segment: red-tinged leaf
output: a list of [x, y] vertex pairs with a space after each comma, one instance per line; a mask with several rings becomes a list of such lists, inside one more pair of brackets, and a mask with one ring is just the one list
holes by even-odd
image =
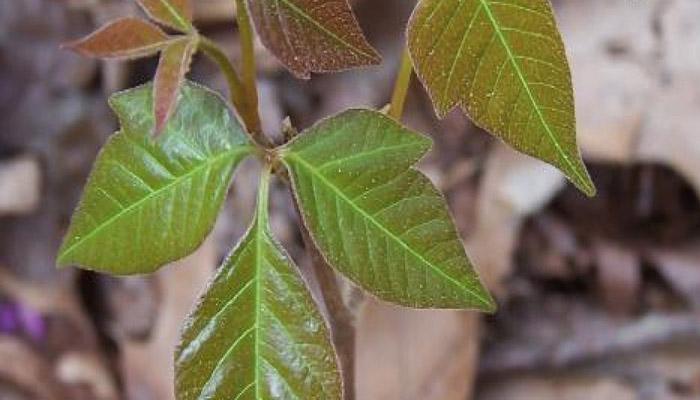
[[168, 36], [155, 25], [136, 18], [124, 18], [109, 23], [95, 32], [84, 38], [64, 46], [86, 56], [105, 58], [135, 58], [147, 56], [156, 53], [168, 44]]
[[249, 10], [259, 36], [264, 45], [295, 75], [300, 78], [308, 78], [311, 72], [332, 72], [362, 66], [378, 64], [381, 60], [376, 50], [368, 44], [350, 7], [347, 0], [247, 0]]
[[174, 41], [162, 51], [160, 60], [155, 77], [154, 92], [154, 116], [155, 122], [154, 129], [155, 133], [159, 133], [175, 107], [180, 87], [184, 81], [184, 77], [188, 70], [195, 50], [197, 46], [196, 40], [190, 37], [184, 37]]
[[193, 15], [191, 6], [188, 0], [136, 0], [143, 9], [153, 20], [180, 31], [189, 32], [193, 29], [191, 23]]

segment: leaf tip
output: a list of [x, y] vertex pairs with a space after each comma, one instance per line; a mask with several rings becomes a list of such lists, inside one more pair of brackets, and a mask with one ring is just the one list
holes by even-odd
[[483, 301], [479, 307], [479, 311], [489, 314], [494, 314], [497, 312], [498, 308], [497, 302], [495, 300], [488, 292], [489, 291], [484, 290], [484, 296], [481, 300]]
[[577, 168], [574, 174], [570, 175], [569, 178], [574, 185], [575, 186], [588, 197], [591, 198], [596, 196], [597, 190], [585, 166], [581, 160], [580, 162], [580, 168]]
[[597, 189], [594, 184], [590, 178], [591, 177], [587, 177], [588, 179], [581, 185], [577, 185], [583, 192], [587, 197], [592, 198], [596, 196], [597, 194]]

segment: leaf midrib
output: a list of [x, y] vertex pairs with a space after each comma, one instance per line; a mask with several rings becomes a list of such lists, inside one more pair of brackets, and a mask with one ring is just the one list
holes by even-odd
[[377, 56], [367, 52], [360, 49], [346, 41], [328, 29], [320, 23], [314, 19], [304, 11], [288, 0], [276, 0], [287, 6], [287, 8], [291, 10], [298, 15], [299, 15], [310, 22], [316, 27], [323, 32], [341, 44], [351, 49], [356, 52], [361, 54], [368, 58], [375, 59]]
[[[254, 362], [254, 377], [256, 398], [261, 399], [260, 370], [260, 335], [261, 325], [260, 321], [262, 304], [261, 303], [261, 292], [262, 288], [261, 283], [261, 265], [263, 256], [262, 251], [262, 236], [264, 233], [263, 220], [263, 216], [259, 215], [260, 209], [256, 212], [255, 243], [255, 309], [255, 325], [254, 348], [255, 359]], [[258, 199], [258, 203], [264, 200]], [[262, 211], [267, 213], [267, 210]]]
[[234, 159], [240, 154], [249, 152], [251, 148], [249, 145], [232, 149], [222, 153], [204, 162], [193, 169], [182, 175], [178, 176], [169, 183], [151, 192], [147, 195], [121, 210], [106, 220], [80, 239], [68, 247], [58, 258], [58, 262], [61, 263], [74, 251], [84, 243], [122, 217], [129, 214], [134, 210], [146, 204], [151, 200], [169, 191], [170, 189], [183, 183], [203, 170], [215, 165], [225, 159]]
[[419, 253], [390, 231], [364, 210], [358, 206], [349, 198], [335, 185], [322, 174], [315, 169], [313, 165], [309, 163], [294, 152], [285, 152], [283, 156], [283, 160], [292, 160], [303, 166], [314, 175], [335, 192], [337, 196], [343, 200], [364, 217], [370, 221], [385, 234], [396, 242], [402, 247], [426, 265], [430, 267], [434, 272], [446, 279], [455, 286], [467, 292], [480, 301], [483, 305], [490, 306], [490, 303], [482, 296], [478, 294], [456, 279], [447, 274], [435, 265], [427, 260]]
[[555, 147], [558, 153], [570, 170], [588, 190], [591, 190], [588, 180], [583, 177], [566, 153], [554, 135], [539, 106], [519, 65], [508, 42], [505, 37], [500, 27], [500, 24], [496, 18], [487, 0], [479, 0], [489, 19], [499, 40], [503, 46], [509, 59], [535, 110], [548, 136]]

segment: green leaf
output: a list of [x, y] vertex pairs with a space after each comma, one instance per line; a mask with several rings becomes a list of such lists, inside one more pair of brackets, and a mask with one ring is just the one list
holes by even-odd
[[178, 109], [156, 141], [149, 136], [153, 126], [152, 107], [152, 85], [148, 84], [113, 96], [110, 103], [120, 120], [121, 130], [110, 139], [99, 154], [58, 255], [58, 265], [79, 264], [88, 269], [119, 274], [148, 273], [166, 263], [185, 256], [197, 248], [211, 229], [226, 193], [235, 165], [252, 150], [244, 132], [221, 98], [212, 92], [194, 84], [185, 84], [182, 89]]
[[376, 50], [368, 44], [350, 7], [347, 0], [247, 0], [249, 10], [259, 36], [263, 44], [293, 73], [300, 78], [308, 78], [311, 72], [332, 72], [360, 66], [375, 65], [382, 61]]
[[155, 54], [168, 44], [169, 37], [158, 27], [148, 22], [134, 18], [123, 18], [111, 22], [84, 38], [64, 45], [64, 46], [85, 56], [105, 58], [137, 58]]
[[431, 147], [429, 139], [406, 129], [381, 113], [367, 110], [351, 110], [319, 123], [283, 148], [280, 155], [291, 175], [295, 197], [299, 204], [304, 221], [319, 249], [329, 263], [357, 284], [383, 300], [414, 307], [457, 308], [475, 308], [492, 311], [496, 305], [481, 284], [465, 252], [443, 197], [425, 176], [413, 168], [414, 163]]
[[256, 216], [249, 230], [232, 253], [226, 260], [186, 323], [180, 344], [176, 352], [176, 396], [178, 400], [229, 399], [260, 399], [339, 400], [342, 393], [341, 379], [326, 325], [290, 258], [273, 238], [268, 226], [267, 209], [269, 169], [261, 179]]
[[145, 12], [154, 20], [162, 24], [183, 32], [190, 32], [194, 29], [191, 23], [193, 15], [192, 9], [189, 0], [136, 0]]
[[575, 115], [571, 76], [563, 44], [548, 0], [421, 0], [412, 15], [408, 30], [408, 45], [418, 76], [425, 85], [440, 117], [457, 104], [464, 106], [476, 123], [494, 134], [516, 149], [552, 164], [563, 171], [578, 188], [590, 196], [595, 195], [595, 188], [581, 159], [577, 145]]

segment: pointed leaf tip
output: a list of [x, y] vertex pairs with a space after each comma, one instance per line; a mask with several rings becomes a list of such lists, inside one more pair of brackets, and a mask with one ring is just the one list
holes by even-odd
[[427, 177], [413, 167], [430, 146], [430, 139], [406, 129], [384, 114], [367, 110], [351, 110], [321, 122], [288, 143], [281, 153], [282, 160], [290, 173], [294, 194], [304, 221], [314, 242], [328, 263], [361, 287], [383, 300], [407, 306], [422, 308], [469, 308], [487, 311], [495, 310], [495, 303], [479, 279], [466, 253], [444, 199]]
[[138, 58], [154, 54], [168, 45], [168, 37], [160, 28], [145, 21], [135, 18], [123, 18], [111, 22], [84, 38], [79, 40], [63, 44], [62, 48], [67, 48], [85, 56], [103, 58]]
[[420, 0], [409, 21], [408, 45], [418, 76], [428, 90], [438, 115], [442, 116], [457, 104], [463, 106], [476, 123], [518, 150], [556, 166], [580, 189], [589, 196], [594, 194], [595, 190], [578, 151], [573, 93], [569, 67], [564, 48], [549, 0]]

